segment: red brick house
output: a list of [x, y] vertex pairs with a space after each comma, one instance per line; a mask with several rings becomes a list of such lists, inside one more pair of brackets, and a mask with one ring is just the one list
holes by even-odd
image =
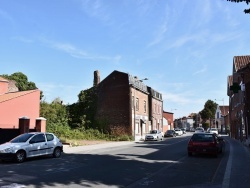
[[[28, 130], [38, 128], [37, 124], [41, 124], [40, 119], [38, 120], [39, 116], [40, 106], [40, 90], [19, 91], [15, 86], [15, 82], [7, 80], [1, 77], [0, 78], [0, 128], [1, 134], [5, 130], [12, 130], [19, 134], [26, 131], [30, 131]], [[41, 131], [46, 130], [44, 125]]]
[[245, 140], [249, 139], [250, 131], [250, 75], [250, 55], [246, 55], [248, 56], [235, 56], [233, 60], [233, 68], [232, 75], [228, 76], [227, 90], [227, 94], [229, 97], [229, 113], [230, 131], [231, 137], [235, 138], [236, 139]]

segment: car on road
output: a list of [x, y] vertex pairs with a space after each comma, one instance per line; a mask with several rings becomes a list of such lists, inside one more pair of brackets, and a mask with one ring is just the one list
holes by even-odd
[[183, 135], [183, 131], [181, 129], [177, 128], [173, 130], [175, 131], [177, 136], [179, 136]]
[[216, 128], [211, 128], [211, 130], [210, 128], [208, 132], [217, 134], [218, 136], [218, 129]]
[[188, 143], [187, 150], [189, 156], [191, 156], [194, 154], [208, 154], [216, 156], [220, 153], [222, 153], [223, 149], [225, 145], [224, 139], [222, 137], [218, 137], [216, 134], [212, 133], [201, 132], [199, 133], [194, 133], [190, 139]]
[[203, 127], [198, 127], [195, 129], [195, 133], [204, 132], [205, 132]]
[[161, 131], [159, 130], [152, 130], [147, 134], [145, 136], [145, 141], [156, 141], [163, 140], [163, 135]]
[[27, 158], [35, 157], [40, 156], [47, 155], [51, 155], [56, 158], [60, 157], [62, 152], [63, 152], [63, 146], [59, 138], [58, 138], [52, 133], [32, 132], [28, 132], [30, 133], [25, 133], [18, 136], [14, 138], [8, 142], [0, 145], [0, 159], [3, 160], [13, 160], [13, 159], [17, 162], [21, 163], [22, 162]]
[[167, 130], [164, 135], [164, 137], [176, 137], [176, 134], [174, 130]]

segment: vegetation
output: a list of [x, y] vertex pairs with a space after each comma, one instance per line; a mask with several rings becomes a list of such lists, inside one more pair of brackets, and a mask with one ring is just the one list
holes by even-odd
[[211, 119], [213, 119], [214, 118], [217, 106], [217, 103], [213, 102], [215, 101], [209, 100], [205, 103], [204, 107], [205, 108], [201, 111], [199, 113], [203, 121], [203, 126], [208, 126], [205, 123], [209, 120], [210, 122], [210, 126], [211, 124]]
[[[250, 2], [250, 0], [226, 0], [228, 1], [236, 3], [244, 2], [248, 5]], [[246, 9], [244, 10], [245, 14], [249, 14], [250, 13], [250, 9]]]

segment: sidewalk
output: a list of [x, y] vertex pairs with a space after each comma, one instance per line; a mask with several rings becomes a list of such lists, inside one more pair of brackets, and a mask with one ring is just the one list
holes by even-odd
[[132, 141], [118, 141], [116, 142], [102, 143], [98, 144], [88, 145], [81, 146], [77, 146], [63, 145], [63, 152], [67, 154], [69, 154], [81, 152], [86, 151], [84, 152], [88, 151], [91, 151], [99, 149], [115, 147], [120, 146], [128, 145], [132, 144], [136, 144], [136, 142]]

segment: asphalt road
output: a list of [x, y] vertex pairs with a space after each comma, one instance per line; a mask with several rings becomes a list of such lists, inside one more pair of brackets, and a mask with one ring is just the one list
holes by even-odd
[[42, 157], [28, 160], [20, 164], [9, 162], [0, 162], [0, 188], [19, 188], [23, 187], [27, 188], [56, 187], [70, 187], [74, 188], [81, 187], [126, 187], [130, 188], [135, 187], [151, 187], [155, 188], [159, 187], [195, 187], [220, 187], [227, 188], [250, 187], [250, 175], [249, 171], [250, 153], [249, 149], [244, 146], [239, 142], [225, 136], [226, 143], [226, 147], [224, 152], [216, 158], [209, 156], [205, 156], [201, 155], [189, 157], [187, 156], [186, 147], [191, 134], [175, 138], [171, 138], [158, 142], [141, 142], [137, 143], [131, 142], [126, 142], [105, 144], [68, 148], [64, 148], [65, 152], [60, 159], [56, 159], [49, 157]]

